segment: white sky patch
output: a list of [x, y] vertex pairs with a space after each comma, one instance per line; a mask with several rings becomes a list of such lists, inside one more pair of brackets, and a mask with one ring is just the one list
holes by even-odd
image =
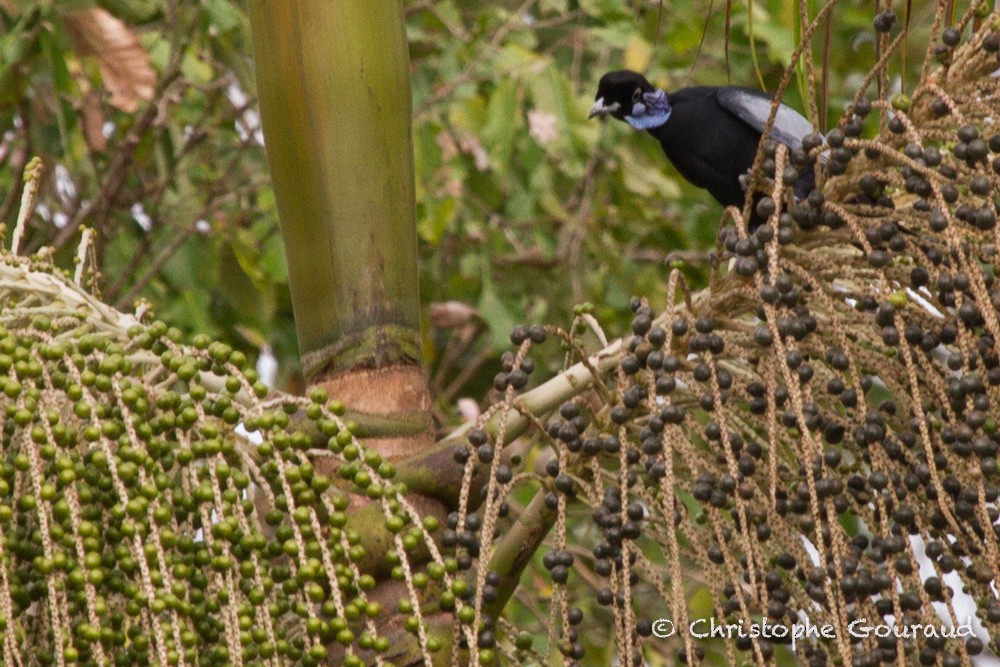
[[252, 432], [248, 432], [243, 423], [241, 423], [236, 425], [233, 431], [235, 434], [248, 442], [255, 445], [259, 445], [263, 443], [263, 437], [259, 431]]
[[63, 229], [68, 224], [69, 220], [69, 216], [64, 212], [60, 211], [55, 213], [52, 220], [54, 226], [59, 229]]
[[921, 287], [919, 292], [907, 287], [906, 290], [907, 295], [919, 305], [927, 312], [937, 319], [943, 319], [944, 315], [932, 304], [925, 298], [924, 294], [930, 296], [929, 292], [925, 287]]
[[102, 126], [102, 133], [105, 138], [110, 138], [114, 133], [116, 129], [116, 124], [110, 121], [106, 121]]
[[810, 540], [804, 536], [802, 538], [803, 545], [812, 562], [813, 565], [820, 565], [820, 559], [819, 552]]
[[195, 222], [195, 230], [199, 233], [208, 236], [211, 232], [211, 226], [209, 222], [203, 219], [200, 219]]
[[875, 36], [870, 31], [863, 30], [858, 31], [851, 43], [851, 49], [857, 51], [867, 46], [875, 44]]
[[68, 169], [60, 163], [55, 166], [55, 183], [57, 193], [62, 201], [63, 205], [69, 205], [75, 198], [77, 194], [77, 189]]
[[[988, 632], [975, 616], [977, 606], [975, 600], [964, 591], [960, 577], [957, 570], [941, 577], [942, 585], [950, 587], [953, 591], [952, 604], [957, 618], [951, 620], [945, 603], [931, 603], [944, 626], [951, 627], [953, 623], [960, 625], [966, 623], [971, 617], [971, 625], [975, 635], [988, 645], [990, 637]], [[909, 537], [913, 555], [918, 564], [921, 581], [937, 574], [925, 551], [925, 544], [922, 538], [918, 535]], [[974, 667], [1000, 667], [1000, 658], [985, 651], [984, 654], [970, 658]], [[803, 536], [802, 541], [806, 551], [814, 565], [820, 565], [819, 554], [812, 542]], [[809, 615], [803, 610], [799, 610], [798, 616], [801, 623], [811, 623]], [[892, 625], [895, 621], [895, 617], [889, 613], [882, 622]], [[902, 590], [902, 583], [897, 578], [896, 587], [898, 591]], [[863, 533], [868, 534], [868, 530], [862, 522], [860, 526]]]
[[[989, 641], [989, 634], [976, 616], [977, 605], [974, 599], [965, 592], [957, 569], [941, 576], [941, 584], [952, 589], [952, 604], [956, 615], [956, 619], [951, 619], [946, 603], [940, 602], [931, 603], [943, 624], [964, 624], [970, 619], [974, 634], [988, 645]], [[925, 543], [920, 535], [910, 536], [910, 543], [915, 559], [919, 565], [919, 574], [921, 581], [938, 574], [925, 553]], [[971, 658], [975, 667], [1000, 667], [1000, 660], [996, 656], [984, 654]]]
[[235, 126], [241, 139], [245, 141], [252, 137], [253, 142], [260, 146], [264, 146], [264, 140], [259, 113], [255, 106], [247, 107], [249, 98], [237, 81], [233, 81], [227, 88], [227, 97], [234, 108], [243, 110], [236, 122]]
[[242, 89], [238, 82], [233, 80], [227, 88], [227, 97], [232, 105], [236, 108], [244, 106], [247, 102], [249, 98]]
[[278, 363], [276, 358], [270, 345], [265, 344], [261, 349], [256, 365], [256, 369], [259, 378], [269, 389], [273, 389], [276, 382]]
[[141, 202], [137, 202], [131, 206], [130, 212], [133, 218], [143, 231], [147, 233], [151, 231], [153, 224], [151, 217], [147, 214]]

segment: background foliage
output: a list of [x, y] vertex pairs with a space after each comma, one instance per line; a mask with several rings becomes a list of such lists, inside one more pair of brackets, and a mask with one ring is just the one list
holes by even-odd
[[[667, 90], [691, 84], [736, 83], [774, 87], [796, 43], [795, 2], [783, 0], [731, 7], [728, 41], [723, 3], [683, 0], [659, 6], [618, 0], [491, 2], [406, 2], [413, 73], [422, 296], [426, 303], [457, 301], [476, 310], [436, 309], [429, 319], [427, 348], [443, 420], [451, 421], [456, 397], [484, 395], [507, 334], [518, 320], [569, 322], [574, 304], [595, 303], [603, 321], [625, 324], [625, 305], [632, 294], [662, 295], [662, 261], [671, 251], [711, 248], [720, 209], [666, 166], [657, 144], [619, 125], [585, 119], [599, 77], [607, 69], [628, 67], [644, 71]], [[184, 333], [205, 332], [255, 357], [264, 344], [273, 347], [284, 379], [294, 387], [297, 359], [284, 261], [254, 103], [248, 23], [242, 2], [218, 0], [195, 3], [103, 2], [104, 15], [79, 2], [8, 2], [0, 4], [1, 58], [0, 220], [13, 223], [23, 165], [31, 155], [41, 155], [46, 166], [39, 207], [31, 222], [30, 247], [53, 242], [67, 254], [81, 222], [98, 230], [99, 287], [106, 301], [128, 309], [140, 297]], [[875, 58], [869, 10], [860, 3], [841, 3], [831, 22], [828, 119], [832, 122]], [[694, 265], [688, 275], [698, 284], [705, 268]], [[802, 108], [795, 87], [787, 99]], [[919, 46], [907, 69], [919, 66]]]
[[[407, 7], [413, 62], [418, 197], [424, 298], [429, 302], [458, 302], [430, 309], [427, 339], [442, 421], [452, 421], [454, 398], [485, 395], [509, 331], [518, 320], [569, 321], [587, 300], [610, 330], [623, 330], [631, 293], [650, 294], [658, 311], [664, 273], [660, 263], [673, 250], [711, 248], [719, 210], [665, 166], [657, 145], [620, 126], [585, 120], [597, 76], [621, 65], [641, 69], [669, 90], [689, 83], [776, 82], [796, 43], [794, 2], [771, 2], [724, 12], [700, 1], [648, 8], [613, 0], [573, 3], [529, 0], [523, 3], [412, 3]], [[184, 6], [104, 2], [105, 12], [72, 3], [20, 3], [9, 0], [3, 6], [3, 66], [0, 96], [4, 116], [2, 217], [10, 224], [17, 210], [23, 165], [32, 154], [43, 156], [46, 178], [27, 243], [32, 250], [51, 243], [68, 263], [80, 222], [97, 230], [95, 286], [107, 300], [126, 308], [142, 296], [181, 333], [156, 329], [145, 342], [76, 340], [69, 352], [43, 348], [57, 366], [61, 353], [86, 355], [96, 376], [123, 372], [117, 356], [138, 346], [162, 354], [184, 336], [203, 331], [238, 348], [205, 348], [206, 341], [146, 367], [150, 373], [207, 374], [272, 345], [289, 379], [294, 375], [295, 355], [283, 261], [253, 105], [246, 21], [241, 5], [218, 0]], [[827, 122], [836, 117], [876, 57], [868, 8], [842, 3], [830, 23]], [[277, 543], [227, 525], [215, 530], [244, 549], [296, 555], [286, 514]], [[236, 507], [242, 478], [226, 497], [200, 490], [219, 475], [192, 466], [190, 482], [205, 501], [221, 509]], [[184, 399], [152, 407], [142, 395], [117, 401], [141, 405], [163, 425], [196, 409]], [[14, 356], [47, 343], [51, 322], [30, 320], [35, 334], [17, 339], [3, 335]], [[258, 417], [252, 400], [246, 413], [227, 414], [229, 396], [216, 386], [209, 423]], [[297, 470], [295, 493], [314, 500], [295, 456], [262, 474], [277, 490], [284, 467]], [[7, 471], [12, 480], [34, 475], [43, 502], [54, 500], [32, 461], [16, 460]], [[701, 581], [692, 580], [691, 614], [707, 614], [711, 608]], [[44, 475], [86, 475], [86, 467], [74, 460], [46, 468]], [[609, 649], [604, 635], [589, 633], [588, 659], [600, 660]], [[910, 59], [902, 55], [893, 70], [914, 78], [921, 63], [919, 48]], [[47, 378], [24, 390], [36, 405], [40, 393], [70, 386]], [[571, 516], [570, 536], [588, 544], [594, 527]], [[782, 442], [794, 448], [800, 414], [788, 417]], [[332, 433], [349, 431], [334, 415], [313, 409]], [[541, 349], [538, 366], [555, 366], [563, 360], [559, 350]], [[364, 460], [351, 474], [370, 480], [381, 462]], [[198, 630], [210, 644], [232, 639], [212, 627]], [[360, 588], [360, 574], [341, 567], [347, 588]], [[111, 410], [110, 431], [127, 430], [125, 417]], [[545, 597], [552, 589], [542, 566], [535, 581]], [[64, 437], [38, 426], [38, 445]], [[185, 531], [209, 525], [205, 517], [186, 517]], [[860, 337], [858, 346], [866, 350], [893, 343]], [[687, 268], [691, 285], [704, 282], [704, 269]], [[76, 331], [63, 320], [55, 331], [75, 341]], [[389, 489], [385, 511], [403, 520]], [[280, 427], [266, 444], [289, 444]], [[614, 499], [587, 499], [613, 513]], [[232, 561], [200, 563], [226, 573]], [[30, 421], [33, 411], [20, 404], [16, 418]], [[21, 397], [21, 385], [4, 387], [10, 399]], [[703, 442], [692, 440], [689, 459], [696, 460]], [[930, 14], [914, 15], [914, 25], [929, 26]], [[39, 590], [21, 587], [19, 605]], [[730, 342], [749, 343], [735, 325]], [[103, 500], [114, 508], [117, 496], [104, 488]], [[130, 456], [143, 449], [129, 433]], [[60, 564], [41, 561], [47, 578]], [[806, 106], [794, 87], [788, 102]], [[205, 415], [193, 416], [206, 438]], [[35, 555], [24, 538], [22, 560]], [[99, 604], [87, 600], [87, 612], [101, 613]], [[37, 370], [19, 357], [29, 377]], [[142, 502], [126, 511], [142, 516]], [[293, 520], [316, 521], [307, 511]], [[154, 500], [166, 489], [147, 489]], [[528, 598], [522, 615], [535, 613]]]

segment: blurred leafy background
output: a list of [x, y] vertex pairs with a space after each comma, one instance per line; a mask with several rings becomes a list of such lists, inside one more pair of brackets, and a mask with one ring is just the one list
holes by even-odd
[[[586, 120], [597, 79], [608, 69], [638, 69], [669, 91], [686, 85], [735, 83], [775, 88], [799, 38], [793, 27], [801, 4], [792, 0], [729, 4], [722, 0], [678, 0], [668, 3], [627, 0], [534, 0], [483, 2], [467, 0], [406, 0], [411, 53], [422, 300], [427, 304], [426, 349], [441, 424], [455, 423], [458, 397], [485, 398], [508, 333], [517, 322], [570, 323], [577, 304], [590, 303], [599, 319], [617, 331], [626, 327], [630, 295], [647, 294], [655, 307], [662, 292], [663, 260], [672, 252], [711, 249], [721, 211], [707, 195], [683, 182], [664, 159], [657, 144], [620, 124]], [[286, 273], [255, 103], [245, 4], [236, 0], [0, 2], [0, 220], [13, 226], [25, 163], [35, 154], [43, 157], [46, 175], [28, 239], [30, 249], [51, 243], [69, 260], [83, 223], [97, 230], [95, 285], [107, 301], [127, 310], [144, 298], [159, 316], [188, 334], [205, 332], [252, 355], [273, 348], [281, 388], [296, 389], [298, 361]], [[817, 96], [828, 90], [827, 127], [875, 60], [870, 3], [839, 3], [824, 39], [816, 40]], [[922, 47], [913, 35], [912, 58], [900, 69], [915, 80]], [[790, 86], [786, 101], [801, 109], [804, 75]], [[694, 261], [687, 272], [695, 285], [704, 280], [705, 270]], [[826, 85], [819, 65], [826, 58]]]
[[[686, 85], [735, 83], [775, 88], [799, 40], [794, 27], [801, 2], [782, 0], [730, 4], [723, 0], [525, 0], [513, 1], [406, 0], [412, 71], [418, 231], [428, 364], [442, 429], [459, 421], [458, 398], [485, 402], [511, 327], [522, 322], [569, 323], [586, 302], [612, 336], [628, 327], [630, 296], [644, 294], [655, 308], [662, 302], [665, 258], [676, 252], [700, 254], [713, 247], [721, 210], [705, 193], [683, 182], [663, 158], [658, 144], [623, 125], [586, 119], [598, 78], [608, 69], [635, 68], [669, 91]], [[66, 267], [71, 263], [82, 224], [97, 231], [95, 287], [108, 302], [128, 310], [144, 299], [162, 319], [190, 335], [204, 332], [255, 357], [268, 349], [277, 358], [279, 387], [295, 390], [301, 382], [284, 257], [257, 117], [246, 10], [237, 0], [128, 0], [36, 2], [0, 0], [0, 220], [11, 228], [18, 210], [24, 165], [36, 154], [44, 160], [45, 176], [27, 241], [30, 250], [52, 244]], [[839, 2], [825, 36], [815, 41], [816, 98], [826, 98], [826, 127], [832, 126], [876, 58], [871, 3]], [[916, 34], [895, 69], [905, 75], [889, 85], [902, 90], [917, 77], [924, 41]], [[606, 623], [587, 633], [588, 655], [597, 660], [611, 648]], [[710, 613], [707, 590], [692, 576], [689, 601], [694, 616]], [[807, 82], [803, 69], [787, 92], [786, 102], [802, 110]], [[704, 284], [706, 266], [693, 261], [687, 270], [692, 285]], [[550, 581], [539, 566], [531, 593], [544, 592]], [[528, 619], [536, 612], [528, 595], [515, 618]], [[557, 368], [563, 361], [554, 350], [540, 362]], [[663, 601], [647, 600], [645, 608], [656, 609]], [[928, 27], [929, 15], [911, 21]], [[820, 4], [809, 2], [810, 17]]]

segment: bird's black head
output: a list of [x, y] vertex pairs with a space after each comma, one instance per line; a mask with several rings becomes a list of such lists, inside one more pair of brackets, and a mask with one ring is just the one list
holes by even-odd
[[615, 118], [627, 122], [636, 129], [650, 129], [664, 124], [669, 117], [671, 109], [665, 93], [655, 88], [642, 74], [629, 70], [620, 70], [607, 73], [600, 80], [594, 104], [588, 117], [600, 115], [610, 115]]

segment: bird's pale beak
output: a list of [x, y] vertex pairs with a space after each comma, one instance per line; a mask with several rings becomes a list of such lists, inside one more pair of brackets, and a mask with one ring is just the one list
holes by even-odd
[[610, 114], [615, 112], [620, 108], [620, 104], [616, 102], [606, 106], [603, 97], [597, 99], [589, 112], [588, 119], [592, 118], [596, 116]]

